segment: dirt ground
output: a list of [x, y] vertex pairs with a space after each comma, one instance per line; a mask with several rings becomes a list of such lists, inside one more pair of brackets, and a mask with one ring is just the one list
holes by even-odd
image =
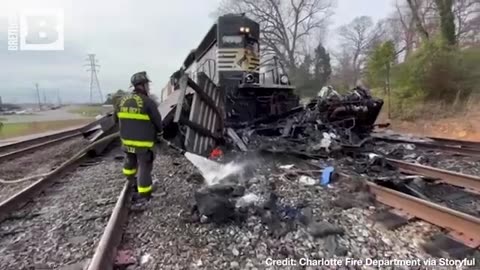
[[384, 117], [379, 117], [379, 122], [390, 122], [391, 124], [390, 128], [397, 132], [408, 133], [420, 136], [430, 136], [448, 138], [465, 140], [476, 141], [480, 141], [480, 110], [476, 110], [449, 117], [436, 120], [425, 120], [419, 119], [413, 122], [408, 121], [394, 120], [389, 121]]

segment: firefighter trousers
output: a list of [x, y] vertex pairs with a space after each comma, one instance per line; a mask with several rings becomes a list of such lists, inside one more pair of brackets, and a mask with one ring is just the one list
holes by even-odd
[[152, 190], [152, 173], [154, 157], [155, 157], [153, 150], [147, 150], [149, 151], [138, 153], [132, 153], [126, 152], [125, 160], [123, 169], [123, 173], [127, 178], [130, 182], [134, 182], [136, 176], [136, 181], [137, 191], [139, 195], [147, 197], [151, 196]]

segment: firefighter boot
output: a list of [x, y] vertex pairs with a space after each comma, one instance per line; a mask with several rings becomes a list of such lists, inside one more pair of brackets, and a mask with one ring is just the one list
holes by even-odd
[[129, 188], [130, 188], [135, 192], [137, 192], [137, 179], [134, 175], [133, 177], [127, 177], [128, 185], [129, 183]]
[[144, 211], [149, 208], [149, 206], [151, 202], [151, 196], [144, 196], [137, 194], [139, 193], [134, 193], [132, 200], [132, 204], [131, 205], [130, 210], [135, 211]]

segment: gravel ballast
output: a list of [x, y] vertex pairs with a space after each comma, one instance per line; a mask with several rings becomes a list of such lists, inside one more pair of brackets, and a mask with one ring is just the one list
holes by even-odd
[[[37, 175], [47, 173], [75, 155], [88, 145], [88, 142], [82, 138], [74, 138], [64, 142], [23, 155], [14, 159], [2, 162], [0, 169], [0, 178], [6, 180], [14, 180], [34, 175]], [[30, 185], [38, 179], [28, 180], [20, 183], [12, 184], [4, 184], [0, 183], [0, 202], [7, 199], [24, 188]]]
[[[327, 187], [305, 185], [298, 182], [298, 177], [286, 176], [271, 159], [258, 158], [250, 162], [254, 164], [254, 175], [248, 178], [245, 193], [251, 192], [260, 197], [259, 203], [268, 201], [273, 187], [278, 198], [276, 204], [281, 217], [280, 221], [266, 215], [250, 212], [245, 221], [235, 221], [220, 225], [212, 223], [204, 217], [191, 218], [190, 212], [193, 194], [200, 186], [193, 175], [196, 170], [184, 157], [170, 153], [164, 153], [156, 157], [154, 170], [158, 179], [156, 192], [149, 209], [144, 212], [130, 214], [121, 249], [133, 251], [137, 263], [126, 269], [320, 269], [380, 269], [376, 266], [350, 266], [342, 268], [338, 266], [298, 266], [301, 261], [339, 260], [344, 262], [348, 259], [365, 260], [418, 260], [422, 262], [433, 258], [423, 250], [422, 245], [431, 236], [440, 232], [439, 228], [422, 221], [412, 222], [394, 230], [388, 230], [373, 218], [375, 213], [384, 210], [384, 206], [377, 205], [362, 183], [357, 179], [340, 180]], [[298, 265], [272, 266], [272, 261], [285, 259]], [[402, 266], [386, 267], [381, 269], [428, 269], [424, 266]], [[434, 269], [451, 269], [438, 267]]]
[[94, 163], [90, 160], [87, 166], [81, 167], [58, 180], [30, 203], [14, 213], [0, 224], [0, 269], [10, 270], [37, 269], [79, 269], [73, 266], [83, 266], [92, 257], [125, 181], [121, 173], [121, 163], [115, 160], [112, 153], [106, 157], [96, 159]]
[[417, 147], [413, 144], [376, 142], [375, 150], [379, 153], [392, 156], [397, 159], [404, 160], [408, 162], [417, 163], [424, 165], [469, 175], [480, 176], [480, 159], [478, 158], [467, 156], [457, 156], [444, 152], [440, 150], [426, 149], [419, 147]]

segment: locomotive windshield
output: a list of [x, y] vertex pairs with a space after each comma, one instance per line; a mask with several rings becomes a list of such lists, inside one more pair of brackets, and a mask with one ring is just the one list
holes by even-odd
[[224, 45], [224, 47], [230, 47], [234, 48], [243, 47], [244, 41], [244, 36], [240, 35], [226, 35], [222, 37], [222, 42]]

